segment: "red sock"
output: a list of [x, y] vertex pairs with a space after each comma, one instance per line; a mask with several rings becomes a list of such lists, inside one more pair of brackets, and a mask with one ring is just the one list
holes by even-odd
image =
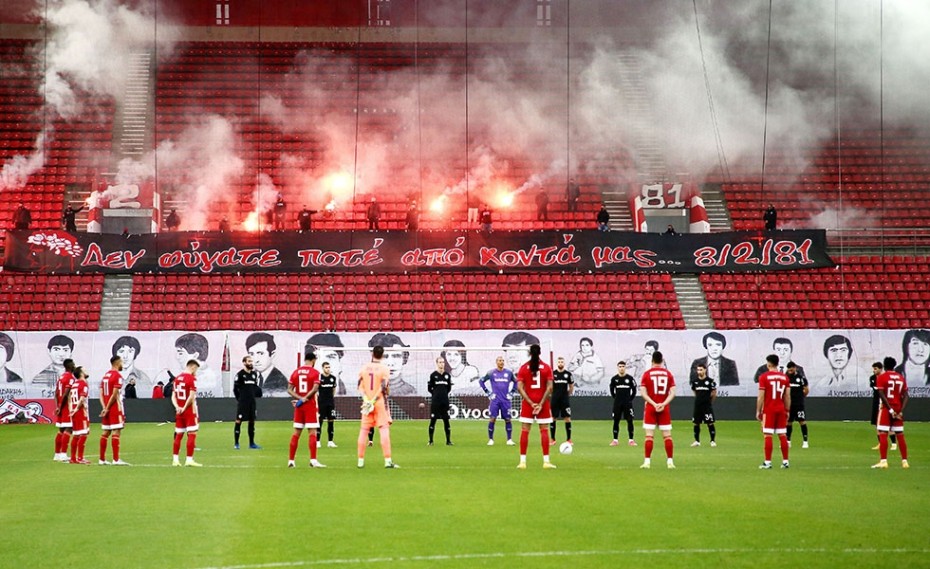
[[183, 437], [183, 433], [176, 433], [173, 446], [173, 455], [178, 457], [180, 451], [181, 443]]
[[289, 449], [289, 460], [291, 461], [295, 460], [296, 453], [298, 446], [300, 436], [300, 432], [295, 432], [291, 438]]
[[87, 435], [82, 435], [80, 438], [78, 450], [79, 460], [84, 460], [86, 443], [87, 439]]
[[521, 456], [525, 456], [527, 453], [529, 435], [529, 431], [521, 430], [520, 441], [520, 452]]
[[62, 453], [61, 447], [62, 433], [59, 431], [56, 435], [55, 440], [55, 454], [57, 455]]
[[187, 437], [187, 445], [186, 449], [187, 451], [187, 458], [192, 459], [194, 454], [196, 443], [195, 445], [196, 437], [196, 433], [188, 432]]
[[781, 452], [783, 460], [787, 462], [789, 455], [789, 449], [788, 442], [786, 434], [780, 434], [779, 437]]
[[[99, 457], [101, 461], [106, 461], [106, 452], [108, 437], [101, 436], [99, 442]], [[177, 454], [177, 452], [174, 453]]]
[[902, 460], [907, 460], [907, 447], [904, 436], [903, 432], [901, 432], [896, 434], [897, 442], [898, 446], [901, 456]]
[[664, 439], [664, 444], [666, 453], [668, 458], [673, 458], [673, 441], [671, 437], [669, 437]]
[[654, 445], [654, 438], [648, 435], [645, 439], [644, 452], [645, 450], [645, 458], [650, 459], [653, 451]]
[[75, 435], [71, 440], [70, 446], [71, 460], [76, 462], [78, 454], [79, 441], [80, 437]]
[[71, 437], [70, 433], [64, 431], [61, 435], [61, 450], [60, 452], [64, 453], [68, 453]]
[[770, 462], [772, 457], [773, 451], [773, 439], [771, 434], [765, 434], [764, 437], [764, 458], [766, 462]]
[[880, 432], [879, 435], [879, 442], [880, 460], [887, 460], [888, 448], [889, 448], [888, 441], [888, 432]]
[[113, 456], [114, 461], [119, 461], [120, 457], [119, 453], [120, 451], [120, 437], [116, 435], [112, 435], [111, 441]]
[[310, 456], [311, 460], [316, 460], [317, 456], [317, 436], [315, 430], [311, 429], [309, 435], [309, 442]]
[[543, 456], [549, 456], [550, 442], [549, 433], [548, 428], [544, 428], [540, 430], [541, 434], [541, 439], [543, 454]]

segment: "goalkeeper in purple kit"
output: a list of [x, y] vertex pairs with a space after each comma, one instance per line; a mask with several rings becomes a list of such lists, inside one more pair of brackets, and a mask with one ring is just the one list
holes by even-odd
[[[516, 392], [516, 378], [509, 369], [505, 369], [505, 360], [503, 356], [498, 356], [496, 360], [496, 368], [489, 371], [479, 381], [480, 388], [489, 396], [489, 408], [490, 418], [488, 426], [489, 446], [493, 446], [495, 425], [498, 416], [502, 417], [506, 423], [507, 445], [511, 446], [515, 444], [512, 439], [511, 409], [513, 396]], [[491, 389], [486, 386], [487, 382], [491, 382]]]

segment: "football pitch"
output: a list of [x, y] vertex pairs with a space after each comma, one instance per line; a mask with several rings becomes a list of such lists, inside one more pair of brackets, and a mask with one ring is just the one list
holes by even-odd
[[[759, 471], [763, 445], [757, 422], [719, 422], [717, 447], [710, 449], [705, 428], [702, 447], [691, 449], [691, 423], [675, 422], [675, 470], [666, 470], [663, 446], [657, 443], [651, 470], [642, 470], [642, 430], [637, 423], [637, 447], [610, 447], [610, 422], [575, 421], [573, 455], [563, 456], [553, 447], [554, 470], [542, 470], [538, 429], [531, 432], [527, 471], [517, 471], [518, 449], [504, 445], [503, 423], [498, 422], [495, 447], [486, 446], [486, 422], [453, 422], [453, 447], [445, 446], [440, 422], [434, 447], [427, 447], [426, 421], [407, 421], [392, 426], [393, 457], [402, 469], [385, 470], [377, 442], [368, 452], [366, 468], [357, 469], [355, 455], [358, 422], [336, 423], [337, 449], [321, 448], [319, 458], [327, 469], [309, 469], [306, 432], [301, 438], [297, 469], [286, 469], [291, 423], [259, 421], [257, 439], [263, 450], [232, 450], [232, 423], [202, 424], [196, 457], [204, 468], [171, 468], [171, 425], [129, 424], [123, 433], [122, 456], [132, 467], [77, 466], [52, 462], [54, 428], [50, 426], [9, 426], [0, 428], [0, 478], [5, 497], [3, 567], [142, 568], [414, 567], [419, 568], [500, 567], [794, 567], [930, 567], [930, 424], [907, 424], [911, 470], [901, 470], [898, 452], [891, 453], [887, 472], [868, 468], [877, 460], [874, 431], [865, 423], [811, 423], [811, 448], [802, 450], [797, 428], [789, 470], [780, 470], [777, 444], [774, 470]], [[86, 457], [96, 463], [100, 427], [93, 424]]]

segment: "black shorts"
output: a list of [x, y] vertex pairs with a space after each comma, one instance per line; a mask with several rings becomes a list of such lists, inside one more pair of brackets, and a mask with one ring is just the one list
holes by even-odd
[[693, 414], [692, 423], [697, 424], [705, 423], [706, 424], [711, 424], [715, 422], [715, 417], [712, 405], [710, 404], [705, 404], [701, 405], [695, 405]]
[[789, 411], [789, 415], [788, 420], [789, 423], [793, 422], [806, 421], [805, 407], [791, 407]]
[[321, 421], [325, 419], [335, 419], [335, 410], [334, 405], [328, 404], [324, 404], [319, 406], [319, 420]]
[[621, 405], [615, 404], [613, 408], [612, 415], [613, 419], [618, 420], [624, 419], [633, 420], [635, 419], [634, 413], [633, 409], [632, 404], [619, 404]]
[[877, 421], [879, 410], [880, 397], [876, 394], [873, 395], [871, 410], [870, 424], [875, 425], [877, 424]]
[[449, 405], [431, 405], [430, 412], [430, 419], [450, 419], [449, 410]]
[[550, 406], [553, 419], [566, 418], [571, 418], [570, 402], [567, 400], [555, 400], [553, 399]]
[[255, 421], [257, 415], [256, 408], [256, 404], [254, 400], [248, 401], [239, 402], [237, 408], [237, 420], [242, 421]]

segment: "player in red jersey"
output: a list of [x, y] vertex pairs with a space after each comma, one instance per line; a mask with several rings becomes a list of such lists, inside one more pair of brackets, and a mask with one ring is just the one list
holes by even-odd
[[772, 469], [771, 459], [773, 452], [773, 433], [778, 435], [783, 459], [782, 468], [789, 468], [789, 449], [787, 437], [787, 425], [788, 411], [791, 406], [790, 381], [787, 375], [778, 371], [779, 357], [771, 353], [766, 359], [767, 371], [759, 376], [759, 390], [757, 400], [757, 407], [756, 418], [762, 422], [762, 429], [764, 436], [764, 461], [759, 469]]
[[[101, 382], [100, 393], [100, 399], [102, 410], [100, 414], [101, 420], [101, 436], [99, 446], [99, 465], [105, 465], [110, 464], [124, 466], [130, 465], [120, 459], [120, 435], [124, 425], [124, 414], [121, 394], [122, 382], [122, 359], [118, 356], [110, 357], [111, 369], [104, 376]], [[107, 442], [111, 437], [111, 433], [113, 460], [112, 464], [106, 461]]]
[[69, 404], [73, 428], [73, 436], [70, 447], [71, 454], [70, 463], [87, 465], [91, 463], [84, 459], [84, 452], [89, 429], [89, 418], [87, 401], [89, 389], [86, 372], [80, 367], [76, 367], [73, 374], [75, 378], [70, 393], [70, 400]]
[[196, 401], [196, 372], [200, 366], [197, 360], [191, 358], [186, 364], [185, 371], [177, 375], [173, 381], [172, 402], [176, 412], [176, 421], [172, 465], [180, 467], [179, 454], [182, 439], [187, 433], [186, 456], [185, 466], [198, 467], [203, 465], [193, 460], [196, 443], [196, 434], [199, 428], [199, 419]]
[[67, 358], [63, 363], [65, 371], [56, 382], [55, 395], [56, 409], [55, 424], [59, 431], [56, 435], [54, 460], [58, 462], [68, 462], [68, 448], [72, 430], [72, 420], [69, 409], [70, 392], [74, 381], [73, 371], [75, 367], [73, 360]]
[[317, 459], [317, 430], [319, 426], [318, 406], [316, 397], [320, 384], [320, 374], [314, 367], [317, 358], [313, 351], [307, 351], [304, 356], [304, 365], [296, 369], [290, 376], [287, 392], [293, 397], [294, 413], [293, 425], [295, 430], [290, 441], [288, 467], [295, 468], [295, 458], [302, 430], [307, 428], [309, 438], [310, 466], [314, 468], [326, 468]]
[[540, 360], [541, 349], [538, 344], [532, 344], [529, 349], [530, 360], [521, 366], [517, 374], [517, 387], [522, 399], [519, 421], [521, 422], [520, 448], [520, 461], [517, 468], [525, 470], [530, 428], [535, 421], [539, 426], [543, 456], [543, 468], [557, 468], [550, 461], [549, 452], [550, 448], [548, 426], [553, 421], [550, 404], [550, 396], [553, 390], [553, 375], [551, 367]]
[[905, 377], [894, 370], [897, 363], [893, 357], [886, 357], [883, 361], [885, 372], [877, 377], [875, 389], [880, 398], [879, 412], [876, 425], [879, 438], [880, 461], [871, 468], [884, 469], [888, 468], [887, 458], [889, 433], [893, 433], [897, 436], [898, 447], [902, 460], [902, 468], [909, 468], [907, 456], [907, 447], [904, 434], [904, 410], [909, 399], [908, 389]]
[[657, 426], [662, 434], [667, 457], [667, 466], [670, 470], [675, 468], [673, 457], [673, 443], [671, 435], [672, 425], [671, 421], [670, 404], [675, 397], [675, 381], [673, 376], [663, 365], [664, 360], [661, 351], [655, 351], [652, 355], [652, 367], [645, 371], [640, 382], [640, 393], [645, 402], [643, 426], [645, 434], [644, 454], [645, 458], [641, 468], [647, 469], [651, 468], [651, 456], [654, 446], [654, 432]]

